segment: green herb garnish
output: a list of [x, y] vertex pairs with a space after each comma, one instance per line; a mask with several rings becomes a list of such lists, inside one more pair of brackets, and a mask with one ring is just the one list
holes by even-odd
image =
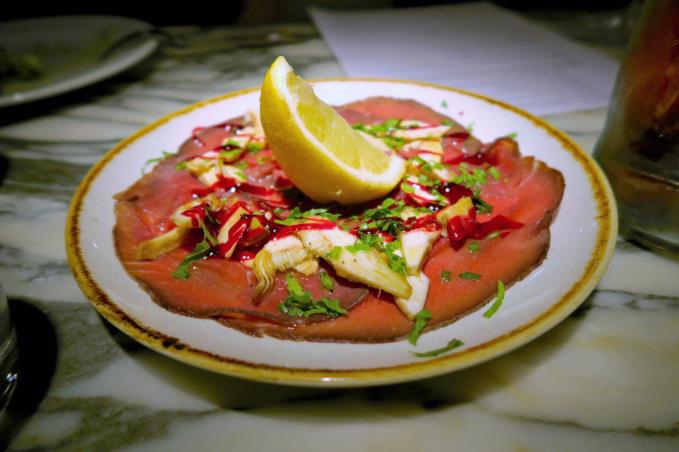
[[444, 282], [450, 282], [452, 279], [451, 272], [447, 270], [441, 270], [440, 277], [441, 281]]
[[503, 302], [505, 294], [505, 287], [504, 283], [500, 280], [498, 280], [497, 285], [497, 293], [495, 302], [491, 306], [483, 315], [484, 317], [489, 318], [493, 316], [497, 312], [501, 306]]
[[233, 146], [238, 148], [242, 148], [243, 146], [241, 142], [232, 139], [228, 139], [224, 145], [222, 146], [224, 147], [229, 146]]
[[475, 252], [479, 251], [480, 247], [479, 243], [474, 241], [470, 241], [468, 245], [468, 249], [470, 253], [475, 253]]
[[498, 180], [501, 178], [501, 174], [499, 170], [495, 167], [491, 167], [488, 169], [488, 173], [494, 178], [492, 179]]
[[397, 150], [401, 149], [404, 145], [405, 144], [405, 140], [404, 139], [400, 137], [395, 137], [387, 136], [382, 138], [383, 142], [388, 146], [393, 149]]
[[500, 236], [500, 232], [498, 231], [493, 231], [485, 238], [490, 239], [494, 239]]
[[168, 158], [177, 155], [175, 154], [170, 152], [164, 151], [162, 151], [162, 156], [154, 158], [152, 158], [146, 161], [142, 167], [141, 172], [142, 175], [144, 175], [148, 166], [158, 163]]
[[446, 100], [442, 100], [444, 101], [441, 101], [441, 107], [446, 108], [448, 108], [448, 104]]
[[192, 263], [209, 256], [212, 248], [207, 238], [205, 238], [199, 243], [198, 243], [190, 253], [186, 255], [182, 261], [171, 275], [175, 279], [185, 280], [190, 277], [189, 268]]
[[259, 153], [264, 148], [263, 144], [255, 142], [251, 142], [246, 145], [248, 151], [253, 155]]
[[279, 311], [293, 317], [308, 317], [319, 314], [323, 315], [327, 315], [334, 318], [339, 316], [348, 314], [347, 310], [341, 307], [339, 301], [325, 297], [315, 301], [313, 300], [309, 291], [305, 291], [297, 279], [289, 273], [286, 277], [286, 283], [288, 291], [288, 295], [284, 301], [278, 306]]
[[406, 182], [403, 182], [401, 185], [401, 190], [406, 193], [413, 193], [415, 192], [415, 188], [411, 185]]
[[371, 229], [377, 229], [393, 235], [396, 235], [404, 229], [403, 221], [400, 216], [405, 206], [404, 201], [397, 201], [392, 198], [386, 198], [380, 205], [374, 208], [366, 210], [363, 214], [363, 218], [368, 221], [359, 226], [362, 230]]
[[332, 221], [337, 221], [341, 214], [334, 214], [329, 212], [329, 209], [325, 208], [313, 208], [302, 213], [302, 217], [305, 218], [316, 217], [320, 217], [328, 219]]
[[452, 339], [446, 346], [426, 352], [418, 352], [412, 353], [418, 357], [434, 357], [443, 354], [465, 344], [459, 339]]
[[481, 275], [471, 272], [463, 272], [458, 275], [458, 277], [469, 280], [477, 281], [481, 279]]
[[[204, 220], [200, 220], [199, 223], [204, 235], [204, 240], [206, 240], [210, 245], [211, 246], [216, 246], [218, 242], [217, 240], [212, 233], [211, 233]], [[207, 212], [207, 208], [206, 213], [208, 216]], [[214, 222], [214, 218], [212, 221]]]
[[244, 151], [243, 149], [237, 148], [239, 149], [235, 149], [226, 151], [220, 151], [219, 153], [219, 157], [228, 161], [229, 162], [233, 161], [240, 157]]
[[383, 138], [392, 130], [398, 127], [401, 121], [395, 118], [390, 118], [383, 122], [377, 124], [367, 125], [359, 123], [352, 126], [354, 129], [359, 130], [379, 138]]
[[431, 312], [426, 309], [423, 309], [415, 315], [415, 323], [412, 329], [409, 334], [408, 340], [412, 345], [416, 345], [417, 341], [428, 322], [432, 317]]
[[384, 245], [384, 251], [387, 256], [388, 260], [388, 264], [391, 269], [399, 273], [406, 273], [406, 263], [404, 258], [395, 252], [402, 250], [401, 249], [401, 244], [400, 240], [395, 240]]
[[332, 279], [327, 272], [321, 270], [320, 275], [320, 279], [321, 283], [325, 289], [329, 291], [333, 291], [334, 289], [334, 283]]
[[187, 161], [181, 161], [175, 165], [175, 169], [179, 171], [187, 169], [188, 166]]
[[493, 206], [487, 203], [480, 198], [478, 197], [473, 197], [473, 203], [478, 213], [491, 213], [493, 209]]
[[456, 184], [462, 185], [473, 191], [476, 197], [480, 192], [480, 187], [484, 185], [488, 182], [488, 173], [484, 170], [480, 168], [474, 168], [472, 171], [466, 163], [461, 163], [457, 169], [458, 174], [453, 177], [450, 181]]
[[335, 246], [332, 250], [325, 254], [325, 257], [330, 260], [334, 260], [338, 259], [341, 253], [341, 247]]
[[[303, 222], [304, 218], [316, 217], [320, 217], [335, 221], [340, 217], [340, 214], [331, 214], [327, 208], [314, 208], [303, 212], [297, 205], [285, 219], [279, 219], [273, 220], [278, 224], [287, 226]], [[285, 210], [278, 208], [274, 210], [275, 214], [280, 216]]]
[[505, 136], [512, 139], [516, 139], [516, 138], [518, 135], [518, 133], [514, 132], [508, 134]]
[[455, 125], [455, 123], [451, 120], [448, 118], [444, 118], [441, 122], [442, 125], [451, 126]]

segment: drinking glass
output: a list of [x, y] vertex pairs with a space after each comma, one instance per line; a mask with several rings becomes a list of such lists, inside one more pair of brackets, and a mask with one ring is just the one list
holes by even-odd
[[617, 77], [604, 130], [595, 148], [594, 155], [609, 178], [616, 197], [620, 218], [619, 229], [623, 235], [654, 249], [679, 255], [679, 0], [647, 0], [644, 6]]
[[9, 401], [15, 388], [18, 376], [16, 371], [18, 363], [17, 341], [15, 332], [12, 323], [4, 290], [0, 284], [0, 410], [4, 409]]

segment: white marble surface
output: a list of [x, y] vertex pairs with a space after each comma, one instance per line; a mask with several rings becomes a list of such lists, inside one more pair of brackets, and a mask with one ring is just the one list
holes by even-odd
[[[586, 302], [567, 320], [534, 342], [507, 355], [467, 370], [414, 383], [364, 389], [325, 390], [284, 387], [243, 381], [196, 369], [144, 349], [106, 325], [80, 293], [67, 266], [63, 242], [63, 227], [69, 198], [89, 166], [114, 144], [143, 125], [189, 103], [235, 89], [257, 85], [274, 56], [283, 54], [304, 77], [334, 76], [342, 73], [329, 51], [309, 27], [245, 30], [221, 28], [205, 31], [190, 26], [171, 30], [189, 43], [184, 47], [170, 46], [127, 73], [93, 87], [55, 99], [7, 111], [0, 127], [0, 154], [9, 165], [0, 192], [0, 281], [14, 304], [28, 304], [44, 315], [56, 335], [56, 368], [48, 390], [35, 413], [13, 417], [3, 437], [11, 450], [290, 450], [430, 451], [449, 450], [679, 450], [679, 261], [645, 252], [621, 240], [606, 276]], [[591, 151], [605, 120], [604, 109], [547, 117], [549, 121], [572, 136], [585, 150]], [[243, 33], [266, 35], [276, 31], [294, 43], [243, 49], [232, 46]]]

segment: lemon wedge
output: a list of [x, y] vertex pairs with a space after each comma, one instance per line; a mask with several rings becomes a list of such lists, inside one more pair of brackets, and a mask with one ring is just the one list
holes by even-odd
[[345, 205], [364, 202], [384, 196], [398, 184], [406, 169], [405, 161], [396, 155], [389, 155], [369, 142], [332, 108], [317, 97], [309, 84], [294, 73], [284, 57], [279, 56], [270, 67], [263, 82], [260, 101], [260, 113], [263, 129], [274, 156], [293, 183], [310, 198], [319, 203], [325, 203], [335, 201]]

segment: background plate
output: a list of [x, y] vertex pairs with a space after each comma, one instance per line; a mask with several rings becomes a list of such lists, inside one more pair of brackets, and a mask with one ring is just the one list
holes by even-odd
[[0, 107], [20, 104], [67, 92], [93, 83], [121, 72], [150, 55], [157, 47], [159, 41], [148, 35], [140, 35], [139, 39], [131, 40], [103, 59], [101, 57], [118, 39], [135, 31], [148, 30], [152, 28], [148, 23], [134, 19], [110, 16], [87, 16], [83, 15], [37, 18], [0, 23], [1, 46], [11, 54], [33, 54], [39, 59], [44, 69], [44, 74], [33, 80], [4, 82], [0, 94]]
[[[329, 104], [341, 104], [375, 95], [415, 99], [465, 124], [474, 123], [474, 134], [484, 141], [515, 132], [523, 155], [534, 155], [563, 173], [566, 184], [563, 200], [551, 228], [552, 239], [548, 253], [542, 264], [508, 290], [503, 306], [491, 319], [483, 318], [481, 309], [452, 324], [422, 335], [416, 349], [406, 341], [378, 344], [314, 343], [252, 337], [213, 321], [176, 315], [161, 308], [129, 277], [116, 257], [112, 237], [114, 196], [139, 178], [139, 170], [148, 159], [159, 156], [164, 149], [177, 149], [195, 127], [215, 124], [258, 108], [259, 91], [252, 89], [233, 93], [193, 105], [149, 125], [108, 152], [88, 173], [72, 200], [66, 227], [66, 239], [69, 261], [81, 288], [101, 314], [120, 329], [148, 347], [188, 363], [218, 372], [256, 380], [302, 385], [357, 386], [399, 382], [436, 375], [470, 366], [507, 352], [537, 337], [565, 318], [586, 298], [601, 277], [612, 254], [616, 237], [617, 217], [610, 187], [594, 162], [566, 136], [546, 123], [514, 107], [474, 94], [436, 85], [396, 81], [343, 79], [318, 81], [313, 84], [319, 96]], [[444, 356], [426, 359], [415, 357], [412, 353], [441, 347], [454, 338], [462, 339], [465, 345]]]

